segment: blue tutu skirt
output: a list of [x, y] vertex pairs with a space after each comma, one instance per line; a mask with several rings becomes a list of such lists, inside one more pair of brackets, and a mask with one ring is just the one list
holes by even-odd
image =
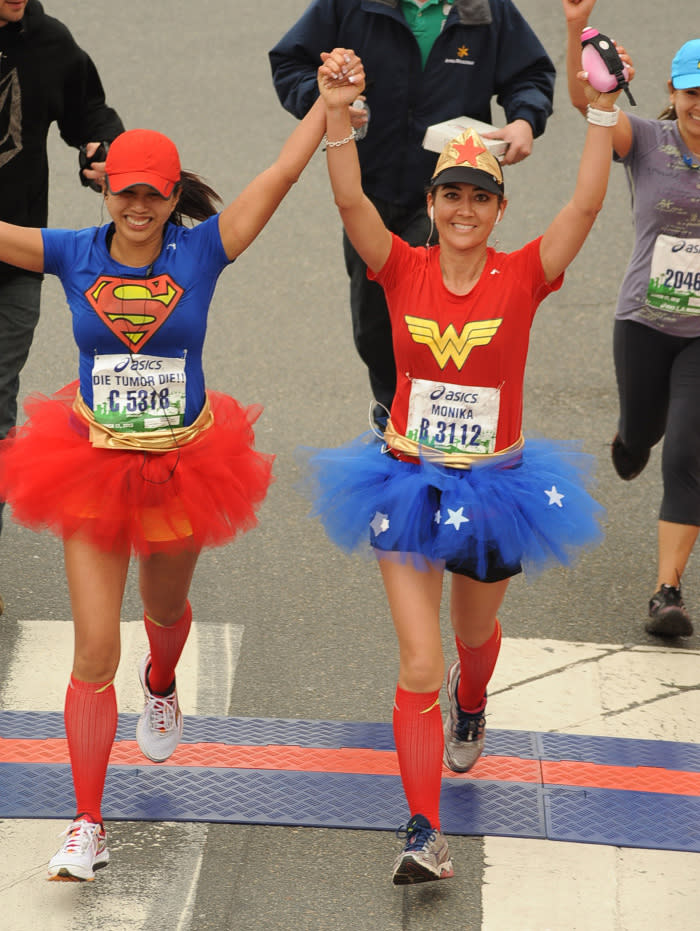
[[570, 565], [582, 549], [597, 546], [603, 538], [600, 523], [605, 510], [586, 490], [593, 484], [594, 456], [582, 452], [576, 443], [531, 438], [514, 458], [484, 461], [468, 469], [449, 468], [423, 459], [418, 463], [399, 461], [370, 431], [338, 449], [300, 449], [305, 474], [298, 489], [313, 502], [311, 516], [318, 517], [331, 541], [347, 553], [380, 550], [409, 555], [417, 566], [440, 561], [472, 564], [476, 577], [484, 577], [488, 566], [520, 566], [532, 575], [552, 565]]

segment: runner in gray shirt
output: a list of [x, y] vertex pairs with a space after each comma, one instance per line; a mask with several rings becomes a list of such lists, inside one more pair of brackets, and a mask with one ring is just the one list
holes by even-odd
[[[629, 481], [641, 473], [649, 458], [651, 448], [664, 437], [662, 460], [663, 491], [658, 524], [658, 573], [655, 592], [650, 599], [646, 631], [659, 637], [688, 637], [694, 628], [681, 594], [681, 578], [700, 530], [700, 270], [700, 38], [685, 42], [673, 58], [669, 83], [669, 105], [657, 120], [642, 119], [620, 111], [613, 139], [616, 160], [625, 165], [632, 193], [635, 223], [635, 246], [618, 297], [614, 334], [614, 354], [620, 406], [618, 429], [612, 443], [612, 462], [620, 477]], [[570, 97], [575, 107], [585, 113], [586, 103], [575, 75], [580, 70], [581, 32], [589, 21], [596, 0], [562, 0], [568, 26], [567, 68]]]

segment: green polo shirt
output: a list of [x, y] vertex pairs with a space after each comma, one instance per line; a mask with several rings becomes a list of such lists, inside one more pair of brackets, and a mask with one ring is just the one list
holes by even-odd
[[453, 0], [426, 0], [421, 4], [414, 0], [400, 0], [402, 12], [419, 45], [422, 63], [424, 67], [435, 40], [441, 31], [445, 20], [450, 10]]

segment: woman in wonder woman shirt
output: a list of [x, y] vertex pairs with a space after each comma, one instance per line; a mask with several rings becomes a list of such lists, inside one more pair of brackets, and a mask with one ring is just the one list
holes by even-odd
[[[393, 865], [395, 885], [441, 879], [454, 874], [446, 841], [440, 830], [439, 803], [443, 760], [453, 771], [466, 772], [477, 762], [483, 748], [486, 689], [497, 659], [502, 634], [496, 617], [511, 578], [524, 567], [535, 571], [550, 563], [568, 563], [579, 549], [599, 542], [599, 507], [586, 490], [592, 460], [570, 444], [522, 438], [522, 389], [530, 327], [539, 302], [562, 285], [563, 273], [581, 248], [602, 205], [607, 188], [618, 92], [603, 95], [582, 83], [589, 105], [589, 122], [574, 193], [541, 237], [510, 254], [497, 253], [487, 239], [507, 208], [501, 167], [473, 129], [450, 141], [439, 158], [426, 198], [428, 212], [439, 234], [439, 246], [413, 248], [388, 231], [363, 189], [348, 108], [359, 89], [342, 81], [337, 50], [319, 69], [319, 85], [327, 110], [327, 163], [335, 199], [349, 239], [387, 295], [397, 367], [397, 389], [381, 443], [371, 432], [342, 448], [309, 451], [307, 485], [315, 509], [332, 541], [349, 552], [370, 544], [378, 559], [399, 644], [399, 670], [393, 716], [398, 761], [409, 810], [405, 845]], [[443, 728], [439, 704], [444, 667], [439, 619], [444, 570], [451, 572], [451, 617], [458, 657], [446, 677], [450, 708]]]

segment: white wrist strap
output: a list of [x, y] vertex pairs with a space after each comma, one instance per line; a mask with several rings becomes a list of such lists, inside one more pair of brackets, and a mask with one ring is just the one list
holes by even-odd
[[596, 108], [589, 104], [587, 107], [586, 116], [588, 122], [594, 125], [606, 127], [611, 127], [617, 125], [619, 113], [619, 107], [615, 104], [612, 111], [602, 110]]

